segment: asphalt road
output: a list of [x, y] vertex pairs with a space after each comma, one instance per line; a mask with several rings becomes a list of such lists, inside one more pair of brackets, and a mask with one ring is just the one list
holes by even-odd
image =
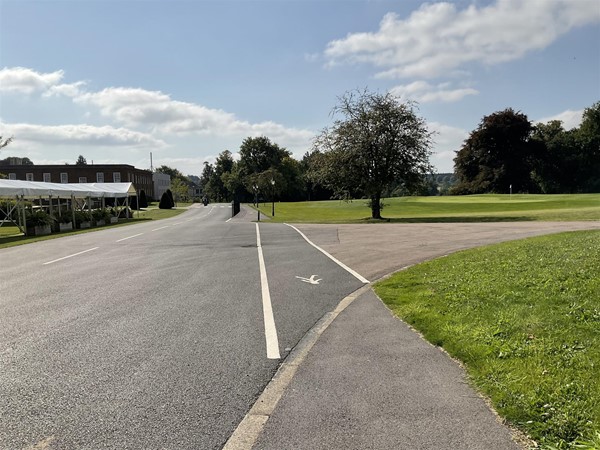
[[[323, 314], [333, 309], [342, 298], [363, 284], [306, 242], [294, 229], [280, 224], [228, 223], [231, 212], [228, 204], [194, 207], [176, 218], [110, 229], [0, 250], [0, 449], [78, 449], [221, 448], [277, 370], [278, 364]], [[274, 345], [281, 359], [268, 358], [265, 332], [265, 281], [258, 261], [262, 252], [277, 340]]]

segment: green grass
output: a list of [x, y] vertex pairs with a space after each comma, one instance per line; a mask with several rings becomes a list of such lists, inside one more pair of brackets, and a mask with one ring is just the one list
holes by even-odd
[[182, 213], [186, 210], [185, 208], [177, 209], [163, 210], [150, 206], [147, 210], [133, 211], [133, 218], [129, 219], [120, 219], [117, 224], [109, 224], [100, 227], [81, 230], [75, 230], [66, 232], [56, 233], [44, 236], [24, 236], [16, 226], [5, 226], [0, 227], [0, 249], [40, 241], [57, 238], [69, 235], [91, 232], [112, 227], [118, 227], [130, 225], [141, 221], [156, 220], [173, 217]]
[[[393, 222], [472, 222], [495, 221], [551, 221], [600, 220], [600, 194], [548, 195], [490, 195], [420, 197], [404, 197], [384, 199], [386, 206], [382, 212], [383, 216]], [[333, 201], [275, 203], [275, 221], [280, 222], [307, 223], [370, 223], [370, 210], [366, 205], [366, 200], [355, 200], [351, 202]], [[260, 209], [263, 214], [271, 216], [272, 203], [260, 203]]]
[[477, 387], [490, 398], [497, 411], [510, 422], [547, 448], [600, 448], [600, 344], [600, 231], [587, 231], [553, 235], [506, 243], [465, 251], [415, 266], [377, 284], [374, 289], [396, 315], [415, 327], [431, 342], [446, 349], [449, 354], [463, 362], [469, 375]]

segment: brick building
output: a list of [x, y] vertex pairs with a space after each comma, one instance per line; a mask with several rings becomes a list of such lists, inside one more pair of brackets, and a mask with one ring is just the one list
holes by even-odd
[[152, 172], [136, 168], [130, 165], [120, 164], [89, 164], [85, 165], [0, 165], [0, 172], [12, 180], [17, 180], [62, 183], [92, 183], [131, 182], [139, 193], [143, 189], [147, 197], [151, 198], [154, 194], [154, 188]]

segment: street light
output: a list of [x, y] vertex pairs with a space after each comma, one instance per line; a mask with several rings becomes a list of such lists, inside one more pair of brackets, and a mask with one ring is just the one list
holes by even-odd
[[254, 183], [253, 188], [255, 195], [255, 204], [257, 209], [258, 215], [258, 221], [260, 221], [260, 211], [258, 201], [258, 185]]
[[272, 191], [272, 216], [273, 218], [275, 214], [274, 205], [274, 192], [275, 180], [273, 179], [271, 179]]

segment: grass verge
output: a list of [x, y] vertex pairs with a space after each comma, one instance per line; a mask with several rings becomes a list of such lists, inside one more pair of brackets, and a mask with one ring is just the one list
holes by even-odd
[[487, 396], [500, 414], [546, 448], [600, 448], [600, 276], [600, 231], [586, 231], [545, 236], [469, 250], [415, 266], [377, 284], [374, 289], [396, 315], [419, 330], [433, 344], [443, 347], [448, 353], [462, 362], [475, 385]]
[[152, 207], [145, 210], [134, 211], [132, 219], [121, 219], [117, 224], [108, 224], [103, 226], [80, 230], [76, 230], [51, 234], [44, 236], [25, 236], [21, 234], [18, 228], [14, 226], [4, 226], [0, 227], [0, 249], [20, 245], [77, 234], [92, 232], [104, 229], [125, 226], [150, 220], [158, 220], [175, 216], [182, 213], [187, 209], [160, 209]]
[[[416, 222], [465, 222], [504, 221], [555, 221], [600, 220], [600, 194], [546, 195], [488, 195], [421, 197], [404, 197], [384, 199], [385, 206], [382, 215], [391, 222], [407, 223]], [[275, 221], [293, 223], [370, 223], [370, 210], [366, 205], [366, 200], [353, 200], [352, 202], [332, 201], [275, 203]], [[261, 213], [271, 217], [272, 203], [260, 203]]]

